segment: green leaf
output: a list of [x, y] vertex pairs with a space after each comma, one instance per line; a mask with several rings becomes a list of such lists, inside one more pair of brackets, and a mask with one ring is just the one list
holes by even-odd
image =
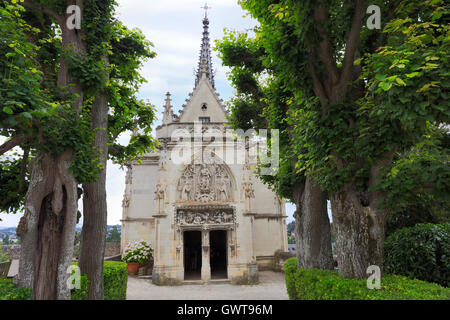
[[4, 107], [3, 108], [3, 112], [5, 112], [7, 114], [12, 115], [14, 113], [11, 107], [7, 106], [6, 106]]

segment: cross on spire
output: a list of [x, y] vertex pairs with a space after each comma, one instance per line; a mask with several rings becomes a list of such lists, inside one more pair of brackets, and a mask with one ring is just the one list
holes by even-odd
[[205, 10], [205, 17], [207, 17], [208, 10], [212, 9], [213, 8], [207, 5], [209, 4], [205, 3], [205, 6], [201, 7], [201, 8]]
[[209, 34], [209, 20], [207, 15], [207, 11], [212, 8], [206, 4], [201, 8], [205, 10], [205, 17], [203, 20], [203, 30], [204, 28], [201, 47], [198, 68], [197, 67], [196, 86], [202, 77], [204, 73], [211, 83], [213, 87], [215, 87], [214, 78], [214, 73], [212, 63], [211, 50]]

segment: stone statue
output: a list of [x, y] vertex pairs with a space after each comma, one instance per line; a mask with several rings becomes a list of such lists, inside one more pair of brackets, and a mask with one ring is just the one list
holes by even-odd
[[251, 198], [255, 198], [254, 190], [253, 188], [253, 184], [250, 182], [245, 182], [244, 181], [243, 186], [245, 193], [245, 197], [250, 199]]
[[124, 197], [123, 202], [122, 204], [123, 208], [128, 208], [130, 204], [130, 199], [128, 194], [125, 194]]
[[184, 186], [182, 190], [182, 201], [190, 201], [191, 199], [191, 197], [192, 185], [190, 181], [187, 181]]
[[245, 195], [246, 200], [246, 211], [249, 212], [251, 211], [251, 199], [256, 197], [255, 196], [253, 187], [253, 183], [249, 182], [243, 182], [243, 187]]
[[220, 201], [226, 201], [228, 198], [228, 193], [226, 184], [225, 179], [224, 177], [220, 177], [217, 182], [217, 200]]
[[164, 198], [165, 194], [163, 186], [161, 184], [157, 184], [155, 194], [155, 199], [157, 202], [158, 209], [158, 213], [161, 214], [163, 210], [164, 204]]
[[157, 200], [164, 199], [164, 190], [161, 184], [157, 184], [155, 194], [155, 199]]
[[209, 170], [206, 165], [202, 165], [201, 168], [199, 178], [199, 185], [201, 190], [204, 191], [208, 191], [210, 190], [211, 182], [211, 174]]

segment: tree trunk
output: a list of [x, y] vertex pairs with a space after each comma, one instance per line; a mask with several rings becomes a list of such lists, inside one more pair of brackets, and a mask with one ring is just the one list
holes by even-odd
[[27, 287], [33, 289], [33, 296], [35, 300], [70, 300], [70, 289], [67, 284], [70, 275], [68, 271], [72, 261], [77, 213], [77, 183], [69, 170], [73, 157], [73, 152], [67, 151], [57, 158], [47, 154], [40, 160], [33, 160], [30, 184], [25, 201], [25, 214], [18, 227], [18, 234], [22, 240], [21, 254], [19, 266], [18, 285], [22, 287]]
[[333, 217], [333, 225], [335, 237], [336, 248], [338, 255], [338, 260], [339, 274], [344, 277], [362, 279], [367, 277], [367, 268], [372, 265], [382, 267], [383, 255], [383, 246], [385, 235], [385, 226], [387, 215], [385, 211], [377, 209], [375, 205], [367, 206], [363, 206], [355, 189], [349, 188], [332, 194], [331, 198]]
[[[77, 215], [77, 207], [78, 197], [77, 182], [71, 171], [71, 166], [75, 155], [73, 150], [68, 149], [56, 156], [48, 152], [39, 154], [32, 162], [30, 182], [24, 205], [25, 213], [18, 226], [18, 234], [22, 240], [21, 252], [17, 282], [18, 286], [32, 288], [35, 300], [49, 299], [71, 300], [71, 293], [68, 284], [72, 263]], [[81, 31], [69, 29], [66, 23], [66, 16], [60, 16], [43, 6], [36, 6], [30, 2], [23, 2], [27, 7], [38, 10], [45, 14], [49, 14], [55, 18], [61, 29], [62, 45], [63, 50], [68, 50], [73, 54], [85, 55], [86, 49]], [[79, 115], [84, 97], [81, 83], [73, 78], [69, 70], [69, 64], [64, 54], [60, 57], [56, 86], [65, 94], [69, 91], [73, 98], [72, 109]], [[83, 0], [77, 0], [76, 4], [83, 10]], [[67, 5], [75, 4], [73, 0], [66, 0]]]
[[327, 198], [325, 194], [318, 185], [307, 179], [305, 183], [295, 186], [293, 191], [297, 209], [295, 213], [295, 232], [297, 248], [298, 267], [306, 269], [316, 268], [321, 269], [333, 269], [334, 265], [333, 260], [331, 242], [330, 223], [327, 210]]
[[92, 127], [96, 132], [94, 141], [94, 145], [100, 153], [100, 161], [104, 166], [105, 169], [100, 173], [98, 178], [95, 182], [83, 185], [84, 192], [83, 203], [83, 210], [84, 218], [81, 239], [79, 265], [82, 274], [86, 274], [90, 282], [89, 287], [89, 300], [104, 300], [104, 294], [103, 271], [105, 245], [107, 229], [107, 212], [106, 189], [106, 172], [108, 149], [108, 100], [105, 94], [99, 93], [94, 100], [91, 113], [92, 115]]

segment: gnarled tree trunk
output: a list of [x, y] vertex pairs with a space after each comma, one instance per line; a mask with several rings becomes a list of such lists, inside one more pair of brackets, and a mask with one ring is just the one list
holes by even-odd
[[77, 183], [69, 170], [73, 157], [73, 152], [68, 151], [59, 156], [45, 155], [42, 160], [37, 159], [33, 160], [30, 185], [25, 202], [25, 214], [19, 225], [18, 234], [22, 240], [21, 257], [20, 257], [18, 281], [19, 286], [32, 288], [34, 300], [47, 300], [51, 299], [70, 300], [70, 289], [67, 284], [70, 275], [68, 271], [72, 261], [76, 222], [77, 218]]
[[104, 300], [103, 267], [107, 228], [107, 212], [106, 189], [106, 171], [108, 151], [108, 100], [105, 94], [99, 93], [93, 103], [92, 112], [92, 127], [96, 132], [94, 141], [94, 145], [100, 153], [100, 161], [104, 166], [105, 169], [100, 173], [98, 178], [95, 182], [83, 185], [84, 192], [83, 203], [83, 212], [84, 216], [80, 250], [79, 264], [82, 274], [86, 274], [90, 282], [89, 287], [89, 300]]
[[333, 225], [335, 237], [336, 248], [338, 255], [338, 266], [340, 275], [347, 278], [356, 278], [361, 279], [367, 277], [367, 268], [373, 264], [382, 268], [383, 256], [383, 246], [385, 235], [385, 226], [387, 215], [387, 211], [378, 209], [375, 203], [364, 206], [355, 188], [350, 188], [352, 187], [332, 193], [331, 198], [333, 217]]
[[325, 194], [318, 185], [307, 179], [305, 183], [294, 186], [294, 197], [297, 208], [295, 215], [295, 232], [297, 248], [298, 267], [308, 269], [314, 268], [323, 269], [333, 269], [334, 264], [333, 260], [331, 242], [330, 223], [327, 210], [327, 198]]
[[[22, 245], [17, 282], [19, 286], [32, 288], [34, 299], [39, 300], [47, 299], [70, 300], [71, 296], [68, 281], [71, 274], [70, 269], [72, 263], [77, 215], [77, 207], [78, 197], [77, 182], [70, 168], [75, 156], [74, 151], [70, 148], [57, 155], [41, 152], [32, 162], [30, 182], [24, 205], [25, 213], [19, 224], [18, 234], [22, 240]], [[47, 7], [38, 5], [31, 1], [26, 1], [21, 4], [28, 8], [39, 11], [54, 18], [61, 28], [62, 44], [63, 49], [83, 57], [86, 51], [82, 32], [78, 30], [69, 28], [66, 23], [67, 16], [58, 14]], [[69, 63], [62, 54], [58, 69], [57, 86], [63, 92], [69, 91], [73, 99], [72, 108], [78, 117], [80, 112], [84, 97], [81, 84], [73, 78], [69, 70]], [[83, 13], [83, 0], [66, 0], [67, 6], [77, 4]]]

